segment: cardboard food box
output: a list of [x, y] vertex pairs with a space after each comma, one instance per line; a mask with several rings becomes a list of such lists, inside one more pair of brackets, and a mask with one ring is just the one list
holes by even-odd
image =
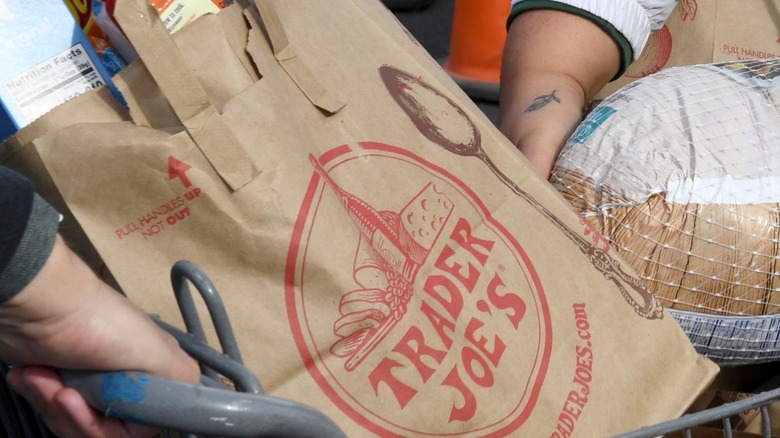
[[[110, 74], [112, 76], [122, 70], [131, 61], [136, 57], [128, 58], [122, 55], [122, 46], [114, 47], [115, 43], [110, 37], [111, 33], [101, 25], [101, 11], [105, 10], [104, 2], [97, 0], [93, 1], [67, 0], [63, 0], [89, 40], [99, 57], [106, 67]], [[110, 30], [115, 31], [121, 34], [117, 26], [112, 26]], [[132, 47], [123, 37], [119, 40], [126, 42], [126, 47]]]
[[177, 31], [200, 16], [211, 13], [217, 13], [231, 2], [227, 0], [150, 0], [152, 4], [158, 12], [166, 28], [172, 33]]
[[[112, 76], [138, 57], [137, 53], [121, 30], [114, 17], [115, 0], [64, 0], [90, 41], [100, 57], [106, 65]], [[233, 0], [149, 0], [160, 16], [164, 24], [171, 33], [175, 32], [202, 15], [216, 13], [231, 4]]]
[[56, 106], [86, 91], [110, 84], [110, 75], [87, 38], [62, 0], [36, 0], [24, 1], [0, 0], [0, 139], [6, 138]]

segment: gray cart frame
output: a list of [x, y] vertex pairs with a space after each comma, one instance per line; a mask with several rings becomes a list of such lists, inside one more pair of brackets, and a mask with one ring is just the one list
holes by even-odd
[[[200, 385], [187, 384], [136, 372], [113, 372], [107, 373], [60, 371], [66, 384], [79, 390], [92, 406], [112, 417], [136, 420], [163, 429], [162, 436], [196, 438], [200, 436], [249, 437], [342, 438], [346, 435], [333, 421], [319, 411], [300, 403], [264, 395], [262, 386], [253, 373], [244, 366], [229, 318], [218, 292], [211, 281], [199, 267], [188, 261], [179, 261], [171, 269], [171, 282], [187, 330], [187, 334], [155, 317], [157, 324], [174, 336], [185, 351], [199, 361], [202, 373]], [[692, 437], [692, 428], [721, 421], [724, 437], [731, 438], [734, 432], [730, 420], [733, 415], [759, 408], [761, 414], [763, 437], [771, 437], [771, 423], [767, 406], [780, 398], [780, 387], [741, 400], [621, 434], [614, 438], [650, 438], [680, 431], [687, 438]], [[12, 438], [55, 438], [36, 413], [0, 379], [0, 436]], [[222, 351], [210, 348], [189, 285], [195, 286], [207, 308]], [[144, 401], [121, 398], [107, 399], [100, 388], [108, 381], [122, 385], [132, 393], [133, 385], [144, 384]], [[0, 378], [6, 374], [10, 367], [0, 362]]]

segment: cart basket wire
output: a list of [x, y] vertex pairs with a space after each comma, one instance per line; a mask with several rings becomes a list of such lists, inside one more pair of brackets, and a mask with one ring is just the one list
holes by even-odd
[[[109, 416], [142, 423], [162, 429], [162, 438], [211, 436], [236, 437], [344, 438], [345, 434], [332, 420], [317, 410], [298, 402], [265, 395], [262, 386], [253, 373], [245, 367], [226, 310], [214, 285], [201, 269], [191, 262], [183, 260], [175, 263], [171, 271], [171, 282], [187, 331], [183, 332], [154, 316], [156, 323], [176, 338], [182, 348], [200, 363], [202, 376], [200, 385], [187, 384], [143, 373], [130, 371], [110, 372], [59, 371], [65, 384], [78, 390], [90, 405]], [[763, 437], [771, 437], [771, 423], [767, 406], [780, 398], [780, 387], [744, 399], [617, 435], [613, 438], [647, 438], [682, 432], [684, 437], [691, 438], [693, 428], [721, 421], [724, 437], [731, 438], [734, 432], [730, 420], [733, 415], [759, 408], [761, 416]], [[3, 377], [0, 381], [0, 436], [12, 438], [56, 438], [24, 399], [8, 388]], [[209, 345], [189, 285], [195, 286], [207, 308], [222, 351], [217, 351]], [[142, 393], [144, 397], [107, 397], [105, 386], [121, 387], [126, 394]], [[5, 376], [10, 367], [0, 361], [0, 375]]]

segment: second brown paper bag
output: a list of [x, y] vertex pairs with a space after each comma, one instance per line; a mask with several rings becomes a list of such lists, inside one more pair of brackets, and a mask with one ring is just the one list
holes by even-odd
[[602, 98], [616, 91], [622, 86], [665, 68], [714, 62], [772, 58], [780, 56], [778, 41], [780, 25], [780, 4], [775, 0], [680, 0], [668, 20], [662, 28], [651, 35], [643, 52], [637, 61], [631, 65], [621, 77], [607, 85], [596, 98]]

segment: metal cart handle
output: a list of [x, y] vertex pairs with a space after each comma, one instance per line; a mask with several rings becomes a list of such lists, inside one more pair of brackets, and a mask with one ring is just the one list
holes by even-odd
[[[285, 399], [263, 395], [262, 387], [253, 373], [243, 365], [228, 317], [220, 297], [210, 280], [198, 266], [186, 261], [179, 261], [171, 270], [171, 281], [188, 333], [182, 331], [155, 317], [157, 324], [176, 338], [182, 348], [200, 363], [202, 372], [200, 385], [184, 383], [136, 371], [107, 372], [59, 371], [65, 385], [78, 390], [89, 404], [107, 416], [135, 422], [170, 431], [212, 436], [237, 437], [260, 437], [281, 436], [295, 438], [311, 437], [344, 438], [345, 434], [331, 419], [311, 407]], [[196, 287], [206, 304], [223, 351], [219, 352], [208, 346], [199, 316], [189, 289], [189, 282]], [[222, 383], [222, 378], [231, 381], [237, 390], [230, 389]]]
[[139, 372], [113, 372], [105, 373], [64, 371], [60, 373], [67, 385], [78, 390], [91, 406], [103, 412], [107, 416], [135, 422], [171, 431], [201, 434], [211, 436], [240, 437], [345, 437], [342, 431], [325, 415], [307, 406], [283, 399], [267, 396], [261, 396], [206, 386], [183, 383]]

